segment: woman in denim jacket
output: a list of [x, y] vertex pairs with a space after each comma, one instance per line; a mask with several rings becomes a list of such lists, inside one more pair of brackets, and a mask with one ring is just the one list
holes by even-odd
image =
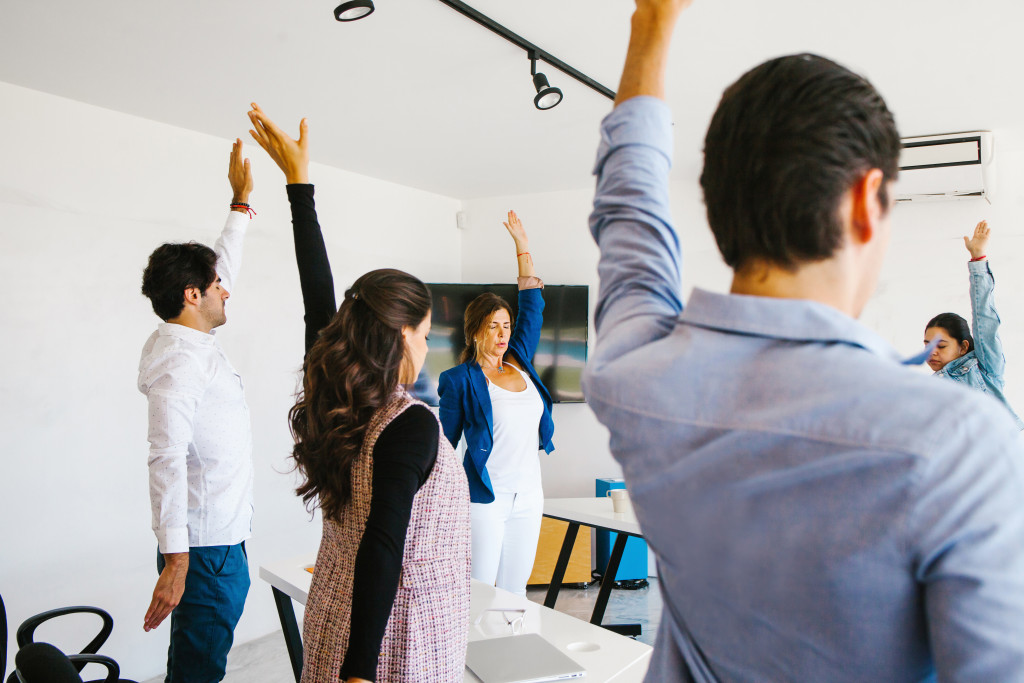
[[965, 245], [972, 257], [969, 263], [970, 291], [972, 310], [972, 325], [969, 329], [966, 320], [955, 313], [944, 313], [934, 317], [925, 328], [925, 345], [938, 338], [938, 342], [927, 362], [937, 376], [947, 377], [990, 394], [999, 399], [1016, 419], [1019, 428], [1024, 429], [1024, 424], [1009, 405], [1003, 393], [1005, 362], [998, 330], [1000, 320], [994, 305], [994, 279], [985, 254], [990, 232], [986, 221], [981, 221], [976, 227], [972, 238], [964, 237]]

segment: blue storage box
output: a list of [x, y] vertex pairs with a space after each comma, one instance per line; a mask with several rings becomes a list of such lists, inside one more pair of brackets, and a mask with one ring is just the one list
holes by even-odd
[[[643, 579], [648, 579], [648, 551], [646, 542], [642, 539], [629, 536], [615, 579], [617, 581]], [[596, 556], [597, 570], [603, 572], [607, 565], [617, 534], [613, 532], [602, 530], [596, 530]], [[596, 496], [605, 497], [608, 490], [619, 488], [625, 488], [625, 480], [610, 478], [597, 478], [596, 483]]]

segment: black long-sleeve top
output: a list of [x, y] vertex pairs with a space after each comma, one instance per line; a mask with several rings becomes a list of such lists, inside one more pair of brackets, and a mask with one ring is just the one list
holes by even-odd
[[[415, 495], [428, 477], [436, 460], [439, 430], [436, 418], [430, 410], [419, 405], [408, 408], [385, 428], [375, 443], [370, 513], [355, 561], [349, 644], [340, 672], [341, 679], [353, 676], [375, 681], [380, 647], [398, 588], [406, 535]], [[292, 212], [294, 242], [304, 306], [306, 354], [335, 313], [335, 294], [333, 278], [313, 199], [314, 189], [311, 184], [289, 184], [287, 190]]]

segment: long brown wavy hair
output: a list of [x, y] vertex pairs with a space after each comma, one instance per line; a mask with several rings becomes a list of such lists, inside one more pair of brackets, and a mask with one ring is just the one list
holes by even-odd
[[363, 274], [345, 293], [345, 298], [332, 320], [323, 330], [306, 357], [303, 369], [302, 391], [289, 413], [290, 426], [295, 441], [292, 456], [303, 480], [296, 490], [311, 511], [319, 506], [326, 518], [337, 519], [352, 495], [351, 468], [361, 449], [370, 419], [396, 389], [405, 352], [402, 330], [405, 326], [417, 328], [430, 313], [431, 297], [428, 287], [418, 279], [400, 270], [380, 269]]
[[515, 319], [510, 306], [504, 298], [491, 292], [486, 292], [473, 299], [467, 306], [464, 313], [464, 326], [465, 346], [460, 355], [459, 362], [476, 361], [476, 349], [475, 338], [488, 323], [492, 314], [501, 309], [505, 309], [508, 313], [512, 325], [514, 325]]

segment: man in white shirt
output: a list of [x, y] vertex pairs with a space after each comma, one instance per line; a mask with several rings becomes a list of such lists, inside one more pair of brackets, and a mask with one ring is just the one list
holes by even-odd
[[241, 379], [217, 342], [212, 330], [226, 322], [225, 305], [239, 268], [244, 235], [250, 212], [247, 202], [253, 185], [249, 160], [242, 157], [242, 142], [235, 140], [227, 173], [233, 193], [230, 215], [213, 250], [199, 243], [165, 244], [154, 251], [143, 274], [142, 292], [151, 300], [155, 313], [164, 320], [145, 344], [140, 362], [138, 388], [148, 399], [149, 478], [153, 529], [158, 541], [158, 580], [143, 625], [148, 632], [171, 614], [171, 632], [166, 683], [222, 681], [236, 623], [240, 619], [250, 581], [244, 542], [251, 534], [253, 476], [251, 427]]

